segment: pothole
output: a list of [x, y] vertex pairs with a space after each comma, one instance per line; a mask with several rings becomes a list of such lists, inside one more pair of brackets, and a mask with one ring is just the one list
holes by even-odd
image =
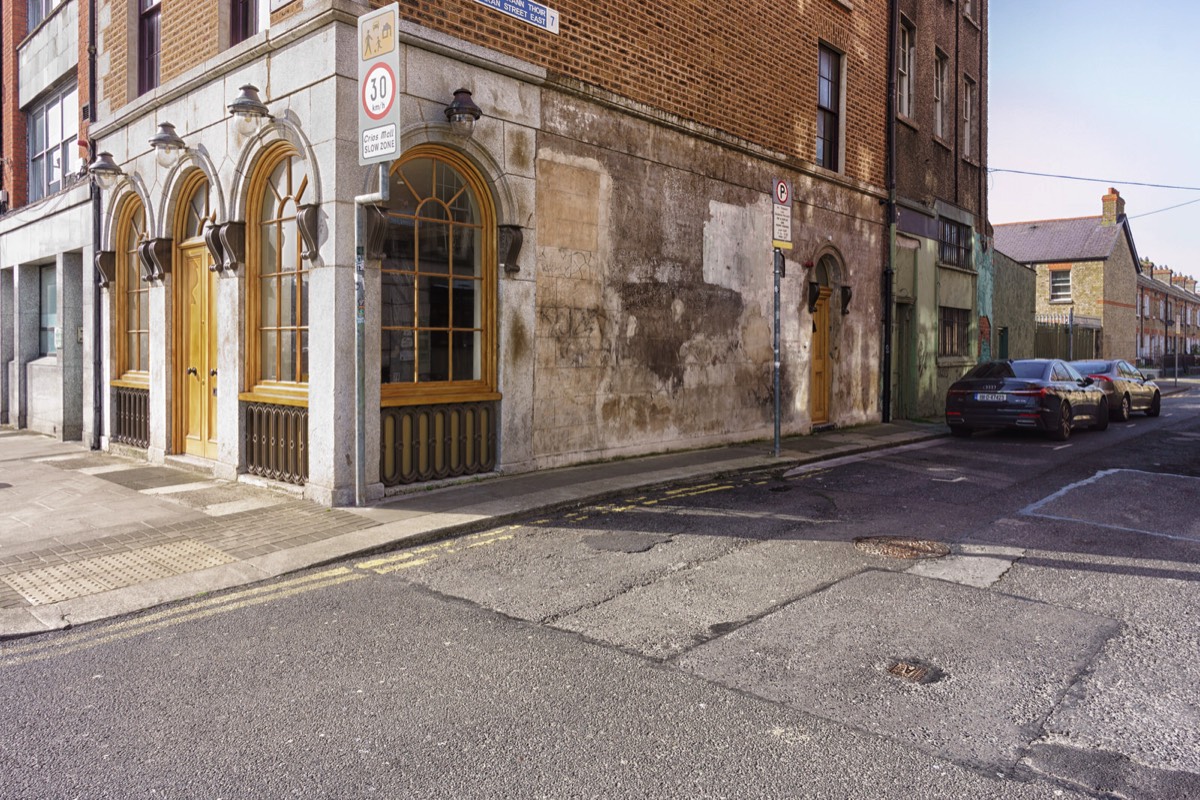
[[867, 554], [897, 559], [927, 559], [944, 557], [950, 553], [950, 547], [941, 542], [900, 536], [874, 536], [870, 537], [858, 537], [853, 540], [855, 548]]

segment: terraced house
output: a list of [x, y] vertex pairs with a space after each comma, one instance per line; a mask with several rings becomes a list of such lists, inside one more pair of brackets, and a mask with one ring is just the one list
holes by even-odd
[[[784, 434], [878, 420], [882, 348], [882, 270], [889, 254], [885, 210], [889, 16], [886, 4], [823, 0], [800, 4], [558, 3], [422, 0], [393, 4], [395, 19], [360, 31], [359, 18], [385, 4], [352, 0], [211, 0], [190, 4], [137, 0], [65, 0], [55, 13], [95, 21], [94, 95], [86, 94], [89, 181], [78, 185], [78, 229], [97, 232], [56, 263], [60, 305], [80, 304], [57, 322], [87, 364], [74, 385], [81, 423], [100, 443], [150, 460], [192, 459], [221, 476], [253, 475], [303, 485], [306, 495], [332, 505], [372, 498], [407, 484], [495, 470], [533, 470], [592, 460], [770, 437], [773, 421], [773, 185], [780, 179], [792, 187], [791, 236], [780, 296], [781, 419]], [[4, 337], [29, 355], [37, 338], [12, 312], [36, 274], [26, 255], [4, 246]], [[365, 59], [395, 52], [394, 83], [359, 80]], [[392, 113], [400, 118], [392, 132], [364, 137], [359, 120]], [[57, 79], [18, 100], [22, 115], [56, 94]], [[88, 61], [82, 37], [71, 48], [80, 71]], [[5, 361], [26, 364], [9, 346]], [[28, 212], [48, 220], [49, 205]]]

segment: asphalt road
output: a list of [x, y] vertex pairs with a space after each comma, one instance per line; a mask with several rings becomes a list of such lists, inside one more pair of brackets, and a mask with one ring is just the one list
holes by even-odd
[[[760, 474], [672, 487], [415, 549], [356, 559], [263, 586], [201, 599], [121, 621], [0, 644], [0, 798], [553, 797], [1200, 797], [1200, 457], [1200, 397], [1167, 398], [1161, 419], [1142, 418], [1057, 443], [1031, 436], [1000, 434], [941, 440], [776, 475]], [[942, 558], [900, 559], [855, 545], [855, 538], [884, 535], [946, 543], [952, 552]]]

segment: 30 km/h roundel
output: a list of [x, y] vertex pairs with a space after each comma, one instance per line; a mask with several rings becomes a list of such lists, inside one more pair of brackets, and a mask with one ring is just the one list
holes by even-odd
[[362, 82], [361, 87], [362, 96], [361, 101], [364, 112], [373, 120], [378, 121], [388, 114], [396, 98], [396, 78], [391, 68], [385, 63], [378, 63], [371, 66]]

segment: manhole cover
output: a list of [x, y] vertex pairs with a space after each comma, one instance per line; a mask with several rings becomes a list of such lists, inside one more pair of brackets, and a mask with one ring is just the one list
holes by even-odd
[[922, 685], [934, 683], [945, 677], [945, 672], [936, 666], [921, 659], [908, 659], [896, 660], [887, 668], [888, 673], [908, 682]]
[[859, 550], [869, 554], [898, 559], [925, 559], [942, 557], [950, 554], [950, 548], [943, 543], [930, 540], [922, 540], [911, 537], [891, 536], [876, 536], [872, 537], [858, 537], [854, 539], [854, 546]]

